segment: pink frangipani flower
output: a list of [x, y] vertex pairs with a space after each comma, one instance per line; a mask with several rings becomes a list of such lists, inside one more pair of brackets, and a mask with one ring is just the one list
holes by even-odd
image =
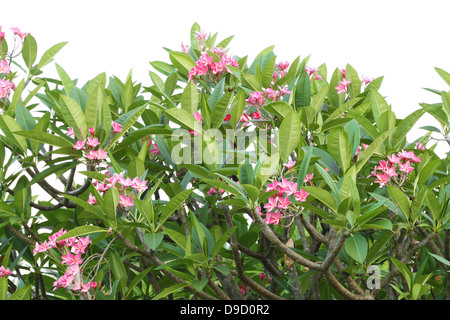
[[86, 140], [78, 140], [74, 146], [73, 145], [73, 149], [80, 150], [84, 150], [85, 148], [85, 144]]
[[112, 121], [113, 134], [114, 133], [118, 133], [122, 132], [123, 128], [124, 127], [120, 124], [114, 121]]
[[130, 196], [120, 195], [119, 198], [119, 203], [124, 207], [130, 207], [134, 206], [134, 204], [131, 197]]

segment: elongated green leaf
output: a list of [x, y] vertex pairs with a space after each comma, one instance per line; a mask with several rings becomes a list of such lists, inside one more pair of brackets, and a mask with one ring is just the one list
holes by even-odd
[[300, 107], [309, 106], [311, 101], [311, 86], [310, 79], [308, 73], [304, 72], [302, 74], [297, 82], [295, 92], [295, 105], [297, 109]]
[[356, 165], [357, 169], [356, 171], [359, 172], [370, 158], [378, 149], [392, 132], [395, 128], [393, 128], [381, 134], [371, 143], [367, 149], [361, 151], [361, 152], [358, 156], [358, 160]]
[[158, 300], [167, 296], [189, 285], [188, 283], [178, 283], [174, 285], [164, 289], [157, 295], [152, 299], [154, 300]]
[[440, 68], [436, 67], [435, 68], [436, 72], [440, 75], [443, 80], [450, 86], [450, 73], [449, 73], [446, 71]]
[[311, 155], [312, 157], [313, 148], [309, 148], [305, 155], [305, 157], [303, 158], [298, 171], [297, 178], [297, 183], [299, 187], [303, 185], [304, 183], [305, 178], [308, 171], [308, 168], [310, 163]]
[[36, 68], [39, 70], [52, 61], [54, 56], [69, 42], [62, 42], [53, 46], [44, 53], [37, 65]]
[[132, 110], [127, 113], [123, 115], [118, 119], [117, 118], [117, 122], [123, 125], [122, 130], [120, 133], [115, 133], [115, 134], [109, 146], [113, 146], [121, 137], [127, 133], [129, 129], [133, 127], [133, 126], [145, 110], [148, 104], [144, 104], [144, 105]]
[[199, 96], [196, 85], [193, 81], [190, 81], [186, 86], [181, 96], [181, 108], [187, 111], [188, 113], [193, 115], [198, 109], [199, 100]]
[[303, 186], [302, 189], [303, 189], [310, 194], [309, 195], [315, 198], [320, 201], [330, 209], [337, 214], [338, 210], [338, 205], [336, 201], [336, 200], [331, 193], [323, 189], [317, 187], [307, 186]]
[[8, 110], [12, 112], [14, 111], [19, 104], [21, 100], [22, 93], [25, 87], [25, 83], [23, 79], [22, 79], [14, 91], [14, 93], [11, 102], [8, 107]]
[[97, 124], [98, 120], [97, 119], [100, 115], [103, 102], [103, 91], [102, 86], [99, 85], [94, 89], [92, 91], [89, 95], [85, 110], [85, 114], [86, 124], [87, 128], [91, 128], [98, 129]]
[[145, 243], [148, 245], [151, 250], [156, 250], [162, 242], [164, 235], [163, 233], [158, 233], [154, 234], [150, 233], [146, 233], [148, 234], [145, 234], [144, 239]]
[[70, 97], [65, 95], [61, 95], [62, 100], [61, 107], [62, 112], [64, 118], [69, 126], [73, 128], [76, 133], [81, 132], [81, 136], [86, 139], [87, 134], [86, 119], [81, 107], [74, 99]]
[[117, 225], [116, 213], [118, 204], [119, 204], [119, 192], [117, 188], [110, 188], [108, 190], [103, 197], [103, 210], [106, 214], [108, 218], [112, 223], [115, 228]]
[[338, 190], [336, 185], [329, 174], [318, 164], [316, 162], [315, 166], [318, 171], [325, 181], [330, 188], [332, 194], [338, 204], [340, 203], [340, 196], [339, 190]]
[[77, 205], [78, 205], [83, 208], [87, 211], [96, 215], [98, 218], [107, 220], [107, 218], [105, 214], [100, 207], [93, 205], [89, 204], [84, 200], [80, 199], [80, 198], [65, 194], [63, 194], [63, 196], [72, 201]]
[[10, 145], [11, 147], [18, 146], [23, 153], [27, 149], [27, 144], [25, 138], [14, 133], [16, 131], [20, 131], [21, 128], [17, 121], [8, 115], [0, 115], [0, 128], [3, 132], [7, 138], [6, 143]]
[[420, 109], [413, 112], [401, 121], [397, 125], [392, 138], [392, 145], [394, 149], [396, 148], [403, 138], [405, 138], [407, 134], [426, 111], [425, 109]]
[[356, 71], [351, 65], [347, 64], [346, 67], [346, 72], [345, 74], [346, 78], [350, 80], [350, 82], [349, 86], [348, 86], [350, 99], [352, 99], [359, 95], [361, 91], [361, 81]]
[[260, 92], [262, 90], [261, 88], [261, 84], [258, 78], [254, 75], [245, 73], [241, 73], [241, 81], [243, 85], [247, 88], [251, 89], [252, 91], [256, 91]]
[[63, 148], [64, 147], [71, 147], [73, 144], [69, 141], [61, 137], [46, 132], [26, 131], [15, 131], [14, 134], [21, 136], [26, 137], [32, 140], [51, 145]]
[[60, 65], [56, 64], [55, 64], [59, 76], [63, 84], [66, 95], [68, 96], [73, 87], [75, 86], [73, 82], [66, 72]]
[[177, 68], [180, 72], [182, 75], [187, 76], [189, 72], [195, 65], [195, 63], [191, 56], [182, 52], [178, 52], [172, 51], [169, 54], [170, 60], [175, 68]]
[[164, 113], [167, 118], [171, 121], [181, 126], [182, 128], [196, 131], [197, 133], [201, 133], [201, 127], [199, 123], [194, 119], [193, 114], [188, 113], [187, 111], [183, 109], [172, 108], [171, 109], [167, 109]]
[[406, 218], [408, 221], [410, 217], [410, 208], [411, 206], [410, 201], [403, 191], [398, 188], [394, 186], [388, 185], [387, 188], [388, 193], [393, 202], [398, 205], [398, 206]]
[[27, 34], [27, 35], [24, 40], [22, 51], [22, 56], [24, 60], [25, 64], [29, 70], [31, 70], [37, 56], [37, 44], [35, 39], [31, 34]]
[[372, 112], [375, 120], [378, 124], [380, 118], [383, 113], [389, 110], [391, 110], [390, 107], [385, 100], [383, 96], [379, 93], [377, 91], [371, 90], [369, 94], [370, 99], [372, 108]]
[[278, 102], [273, 102], [264, 106], [263, 109], [270, 112], [274, 114], [281, 120], [282, 120], [289, 114], [293, 111], [293, 110], [292, 106], [287, 103], [283, 101], [276, 101]]
[[193, 189], [188, 189], [181, 192], [176, 195], [167, 203], [164, 206], [161, 210], [160, 216], [159, 223], [156, 229], [156, 233], [168, 218], [172, 215], [174, 211], [180, 207], [183, 203], [190, 195], [193, 191]]
[[236, 230], [238, 226], [233, 226], [232, 228], [227, 230], [216, 242], [212, 250], [212, 258], [214, 258], [220, 251], [231, 236]]
[[224, 119], [227, 113], [228, 107], [230, 104], [233, 98], [234, 94], [230, 92], [226, 94], [215, 104], [213, 109], [211, 113], [211, 128], [217, 128], [220, 126]]
[[347, 132], [341, 127], [336, 127], [330, 131], [327, 137], [327, 144], [328, 152], [339, 165], [344, 173], [347, 171], [350, 166], [351, 160], [351, 152], [349, 138]]
[[300, 136], [301, 124], [298, 116], [295, 111], [291, 111], [285, 118], [282, 122], [280, 126], [279, 133], [279, 145], [281, 161], [286, 162], [291, 153], [297, 148], [300, 141]]
[[27, 286], [17, 289], [14, 293], [12, 293], [9, 299], [10, 300], [31, 300], [31, 285], [27, 285]]
[[350, 257], [361, 264], [363, 264], [366, 258], [368, 250], [368, 247], [366, 239], [360, 233], [356, 233], [351, 237], [347, 238], [344, 245], [346, 251]]
[[95, 233], [107, 233], [108, 231], [107, 229], [96, 226], [86, 225], [84, 226], [80, 226], [68, 231], [68, 232], [59, 237], [58, 240], [63, 240], [68, 239], [74, 237], [84, 236]]
[[177, 244], [184, 250], [186, 249], [186, 246], [187, 240], [186, 236], [174, 230], [167, 228], [165, 228], [163, 232], [166, 234]]

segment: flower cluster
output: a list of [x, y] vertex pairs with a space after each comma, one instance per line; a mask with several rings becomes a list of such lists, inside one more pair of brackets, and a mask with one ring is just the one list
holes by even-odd
[[288, 68], [290, 64], [286, 61], [280, 61], [276, 66], [276, 68], [272, 76], [272, 77], [276, 82], [279, 78], [283, 78], [286, 74], [288, 70]]
[[[302, 189], [298, 190], [297, 184], [284, 178], [280, 181], [275, 180], [267, 186], [266, 192], [276, 191], [273, 196], [269, 197], [268, 202], [264, 206], [266, 212], [264, 221], [268, 224], [273, 224], [277, 225], [283, 217], [287, 213], [292, 200], [300, 202], [305, 202], [307, 197], [308, 197], [309, 193]], [[259, 214], [262, 215], [262, 213], [258, 207]]]
[[[67, 136], [73, 136], [77, 139], [76, 143], [71, 147], [76, 150], [84, 151], [84, 157], [88, 159], [91, 164], [98, 164], [107, 157], [107, 152], [101, 148], [94, 149], [101, 144], [96, 136], [95, 138], [95, 128], [89, 128], [88, 132], [91, 136], [84, 139], [80, 136], [75, 133], [71, 126], [67, 132]], [[111, 135], [121, 132], [123, 128], [121, 124], [112, 121], [112, 128]]]
[[[119, 198], [120, 209], [126, 212], [130, 208], [134, 206], [132, 195], [134, 194], [136, 196], [140, 193], [148, 188], [146, 180], [142, 181], [137, 177], [131, 179], [130, 177], [124, 178], [124, 171], [119, 174], [115, 173], [112, 175], [107, 171], [106, 175], [110, 176], [101, 182], [94, 180], [93, 183], [99, 193], [106, 193], [110, 188], [114, 187], [118, 189], [120, 193]], [[87, 202], [92, 205], [98, 204], [95, 196], [90, 193], [89, 198]]]
[[348, 90], [348, 85], [350, 84], [350, 80], [345, 78], [341, 81], [340, 81], [339, 85], [334, 88], [336, 89], [338, 94], [347, 92]]
[[195, 62], [195, 66], [192, 68], [188, 74], [189, 82], [197, 77], [201, 77], [203, 76], [209, 81], [217, 82], [219, 80], [227, 73], [231, 72], [228, 66], [239, 67], [239, 65], [236, 60], [231, 57], [227, 55], [225, 50], [221, 48], [215, 47], [211, 51], [207, 52], [202, 52], [200, 58]]
[[4, 98], [6, 99], [10, 94], [12, 92], [10, 91], [15, 89], [15, 84], [11, 82], [10, 81], [9, 79], [5, 80], [4, 79], [0, 79], [0, 98]]
[[420, 162], [421, 160], [419, 156], [415, 155], [413, 151], [407, 151], [403, 150], [395, 155], [395, 153], [390, 156], [387, 156], [387, 160], [380, 160], [377, 166], [375, 166], [372, 172], [369, 177], [376, 177], [374, 183], [378, 183], [381, 187], [391, 182], [391, 178], [396, 185], [402, 185], [405, 181], [409, 173], [413, 171], [414, 167], [410, 164]]
[[[351, 82], [350, 80], [345, 78], [346, 74], [346, 70], [345, 69], [341, 69], [341, 72], [343, 79], [344, 80], [340, 81], [339, 85], [334, 88], [336, 89], [338, 94], [343, 93], [348, 93], [348, 86]], [[364, 84], [365, 87], [371, 82], [373, 81], [373, 78], [369, 78], [364, 76], [362, 76], [360, 82], [361, 80], [361, 84]]]
[[[243, 123], [243, 127], [248, 126], [250, 118], [257, 120], [263, 117], [261, 109], [267, 102], [271, 102], [280, 101], [283, 96], [292, 93], [287, 88], [278, 86], [279, 87], [274, 89], [275, 81], [278, 79], [283, 77], [287, 72], [289, 66], [289, 62], [281, 62], [277, 64], [276, 69], [273, 75], [273, 80], [268, 88], [262, 88], [262, 92], [256, 91], [250, 93], [248, 98], [244, 101], [248, 104], [247, 106], [247, 110], [244, 111], [240, 119], [240, 123]], [[256, 111], [251, 111], [252, 107], [256, 109]]]
[[4, 277], [4, 276], [8, 276], [12, 274], [11, 270], [4, 267], [5, 266], [0, 266], [0, 279]]
[[61, 263], [68, 266], [65, 273], [53, 283], [54, 290], [61, 288], [69, 289], [75, 292], [86, 293], [92, 289], [95, 290], [99, 285], [99, 283], [92, 281], [84, 281], [83, 276], [83, 258], [80, 256], [87, 253], [87, 249], [91, 241], [88, 236], [84, 238], [82, 237], [73, 237], [62, 240], [58, 240], [63, 234], [67, 233], [67, 230], [61, 229], [52, 235], [45, 241], [42, 244], [36, 243], [35, 248], [33, 250], [33, 255], [44, 252], [47, 252], [51, 249], [58, 249], [61, 253]]
[[318, 69], [315, 69], [317, 68], [307, 66], [305, 69], [305, 73], [306, 71], [310, 77], [313, 76], [312, 78], [313, 82], [315, 80], [323, 80], [322, 75], [321, 77], [318, 73]]

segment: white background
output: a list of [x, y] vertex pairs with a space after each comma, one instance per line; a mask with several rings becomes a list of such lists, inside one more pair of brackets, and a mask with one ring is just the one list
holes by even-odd
[[[178, 50], [182, 41], [189, 44], [191, 25], [196, 21], [206, 33], [218, 33], [218, 41], [234, 34], [234, 38], [229, 46], [231, 55], [248, 56], [250, 62], [264, 48], [274, 45], [278, 61], [293, 61], [298, 55], [302, 58], [311, 55], [308, 66], [316, 67], [326, 62], [329, 75], [337, 68], [344, 68], [347, 63], [351, 64], [361, 76], [374, 77], [385, 76], [380, 90], [398, 117], [402, 118], [420, 107], [419, 102], [435, 103], [440, 101], [439, 96], [422, 89], [429, 88], [449, 91], [448, 86], [435, 71], [434, 66], [450, 72], [449, 32], [450, 20], [450, 1], [430, 0], [426, 1], [380, 0], [375, 1], [331, 0], [313, 1], [262, 1], [234, 0], [212, 1], [198, 0], [194, 1], [82, 0], [72, 1], [22, 0], [18, 1], [3, 1], [0, 10], [0, 24], [10, 37], [10, 27], [19, 27], [22, 31], [31, 33], [38, 42], [38, 60], [46, 49], [59, 42], [65, 41], [69, 42], [56, 57], [55, 61], [64, 68], [72, 79], [78, 78], [80, 86], [101, 72], [117, 76], [123, 81], [131, 69], [134, 79], [145, 86], [152, 85], [147, 71], [152, 70], [149, 62], [158, 60], [170, 62], [168, 54], [162, 47]], [[426, 114], [411, 133], [410, 140], [422, 135], [425, 131], [416, 129], [422, 125], [435, 125], [434, 120]], [[44, 68], [44, 75], [57, 77], [55, 67], [53, 63]], [[438, 150], [441, 157], [448, 151], [448, 145], [440, 143]]]

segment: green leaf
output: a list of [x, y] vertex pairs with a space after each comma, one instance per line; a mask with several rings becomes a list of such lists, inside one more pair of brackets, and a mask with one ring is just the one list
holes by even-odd
[[22, 51], [22, 56], [24, 60], [26, 67], [27, 65], [28, 70], [31, 70], [37, 56], [37, 44], [35, 39], [31, 34], [27, 34], [27, 35], [24, 40]]
[[0, 278], [0, 300], [7, 300], [8, 294], [8, 277], [4, 277]]
[[338, 204], [340, 203], [340, 196], [339, 190], [338, 190], [336, 185], [329, 174], [318, 164], [316, 162], [315, 166], [318, 171], [325, 181], [330, 188], [332, 194]]
[[437, 72], [444, 81], [450, 86], [450, 73], [449, 73], [446, 71], [442, 69], [435, 67], [436, 72]]
[[28, 285], [18, 289], [10, 296], [9, 300], [31, 300], [31, 285]]
[[237, 226], [233, 226], [232, 228], [227, 230], [216, 242], [212, 250], [212, 258], [216, 258], [215, 257], [220, 251], [231, 236], [236, 230], [239, 227]]
[[65, 120], [69, 126], [73, 128], [76, 133], [81, 132], [81, 136], [86, 139], [87, 133], [86, 118], [81, 107], [74, 99], [70, 97], [65, 95], [61, 95], [62, 100], [61, 107], [62, 112]]
[[81, 206], [83, 208], [89, 212], [95, 214], [98, 218], [102, 219], [106, 219], [106, 215], [105, 214], [101, 208], [97, 206], [89, 204], [84, 200], [81, 199], [77, 197], [72, 196], [65, 194], [63, 194], [63, 196], [72, 201], [77, 205]]
[[347, 171], [350, 166], [351, 160], [352, 151], [350, 148], [350, 144], [348, 135], [344, 128], [340, 127], [336, 127], [330, 131], [327, 137], [327, 144], [328, 152], [339, 165], [344, 173]]
[[421, 117], [425, 112], [425, 109], [418, 109], [409, 115], [397, 124], [392, 139], [392, 147], [395, 149], [404, 138], [405, 138], [407, 134]]
[[365, 164], [379, 148], [387, 138], [392, 132], [395, 129], [393, 128], [388, 131], [384, 132], [377, 137], [367, 148], [367, 149], [360, 151], [362, 152], [358, 155], [358, 159], [356, 165], [356, 171], [358, 172], [362, 169]]
[[253, 175], [253, 168], [248, 159], [246, 159], [245, 163], [241, 164], [239, 167], [239, 180], [241, 185], [244, 184], [248, 184], [252, 185], [253, 183], [254, 178]]
[[133, 127], [133, 126], [145, 110], [146, 110], [147, 104], [145, 104], [128, 112], [117, 119], [117, 122], [123, 125], [122, 131], [119, 133], [115, 133], [113, 138], [109, 146], [110, 147], [114, 146], [117, 141], [124, 135], [128, 132], [129, 129]]
[[71, 93], [70, 92], [75, 85], [66, 72], [61, 66], [55, 63], [56, 68], [59, 76], [62, 82], [67, 96]]
[[36, 68], [37, 69], [39, 70], [52, 61], [53, 61], [53, 57], [69, 42], [62, 42], [53, 46], [44, 53], [37, 65]]
[[331, 193], [321, 188], [317, 187], [307, 186], [303, 186], [302, 189], [303, 189], [310, 194], [308, 195], [311, 196], [322, 202], [325, 205], [334, 212], [337, 213], [338, 211], [338, 205], [336, 201], [336, 200]]
[[172, 198], [171, 198], [169, 202], [165, 204], [161, 211], [159, 223], [155, 231], [157, 232], [167, 219], [172, 215], [174, 211], [180, 207], [183, 203], [190, 195], [193, 191], [195, 189], [188, 189], [179, 193]]
[[412, 278], [411, 273], [408, 268], [404, 263], [397, 259], [391, 256], [390, 258], [393, 263], [395, 266], [401, 273], [405, 278], [408, 284], [409, 289], [412, 289]]
[[233, 92], [230, 92], [226, 94], [215, 104], [211, 113], [211, 128], [218, 128], [222, 123], [226, 115], [228, 108], [228, 107], [232, 100], [234, 95]]
[[106, 214], [108, 219], [112, 222], [112, 226], [115, 227], [117, 226], [117, 222], [116, 215], [117, 207], [119, 203], [119, 192], [117, 188], [111, 188], [104, 194], [103, 199], [103, 210]]
[[144, 240], [151, 250], [156, 250], [162, 242], [164, 235], [163, 233], [158, 233], [154, 234], [150, 233], [148, 233], [144, 235]]
[[186, 86], [181, 96], [181, 108], [185, 110], [190, 114], [192, 115], [197, 111], [199, 102], [199, 96], [196, 85], [193, 81], [190, 81]]
[[289, 114], [293, 111], [293, 110], [292, 106], [287, 103], [283, 101], [276, 101], [278, 102], [273, 102], [264, 106], [263, 109], [267, 111], [276, 115], [281, 121]]
[[17, 216], [21, 217], [22, 220], [24, 220], [30, 204], [31, 200], [31, 189], [28, 185], [28, 180], [25, 176], [21, 176], [16, 185], [14, 189], [14, 202], [13, 200], [15, 212]]
[[121, 260], [121, 259], [115, 252], [111, 252], [109, 261], [111, 268], [113, 274], [116, 279], [119, 280], [119, 284], [121, 285], [122, 292], [125, 292], [126, 283], [127, 277], [127, 273], [124, 264]]
[[71, 161], [69, 162], [63, 162], [58, 164], [54, 164], [41, 171], [37, 174], [28, 182], [28, 186], [30, 187], [34, 185], [36, 183], [44, 179], [52, 174], [56, 174], [58, 176], [63, 173], [75, 167], [79, 164], [78, 161]]
[[296, 85], [295, 94], [295, 105], [297, 109], [300, 107], [309, 106], [311, 101], [311, 87], [310, 80], [309, 76], [307, 72], [303, 72], [301, 76], [299, 78]]
[[229, 121], [229, 123], [232, 128], [236, 128], [236, 127], [239, 122], [244, 110], [245, 106], [245, 92], [242, 90], [237, 93], [237, 94], [233, 102], [233, 105], [229, 113], [231, 117]]
[[60, 147], [62, 148], [66, 147], [70, 147], [74, 144], [69, 141], [61, 137], [46, 132], [26, 131], [15, 131], [14, 134], [16, 134], [20, 136], [26, 137], [34, 141], [36, 141], [54, 146]]
[[175, 68], [177, 68], [180, 72], [182, 75], [187, 76], [191, 69], [195, 66], [195, 62], [190, 55], [186, 54], [187, 53], [171, 51], [169, 54], [170, 60]]
[[177, 244], [184, 250], [186, 250], [186, 247], [187, 239], [185, 235], [178, 232], [174, 230], [167, 228], [166, 228], [162, 231], [166, 234]]
[[369, 93], [369, 97], [371, 102], [372, 110], [373, 115], [376, 123], [378, 123], [380, 118], [383, 113], [389, 110], [391, 110], [390, 107], [382, 96], [377, 91], [371, 90]]
[[18, 146], [23, 153], [27, 150], [27, 146], [26, 139], [21, 136], [15, 135], [14, 131], [20, 131], [21, 129], [20, 125], [18, 124], [16, 120], [9, 116], [4, 114], [5, 115], [0, 115], [0, 128], [3, 132], [7, 138], [6, 143], [10, 145], [11, 147]]
[[364, 236], [363, 236], [359, 233], [355, 233], [353, 236], [346, 239], [344, 246], [347, 253], [352, 259], [361, 264], [363, 264], [366, 258], [368, 250], [368, 247], [367, 242]]
[[288, 158], [291, 154], [298, 146], [300, 139], [301, 124], [298, 116], [295, 111], [291, 111], [285, 118], [282, 122], [280, 126], [279, 133], [279, 141], [280, 155], [281, 161], [286, 162]]
[[410, 205], [411, 207], [410, 201], [403, 191], [398, 188], [394, 186], [389, 185], [386, 187], [389, 195], [393, 202], [398, 205], [398, 206], [404, 215], [407, 220], [409, 220], [410, 216]]
[[297, 180], [298, 186], [302, 186], [304, 182], [308, 169], [310, 162], [313, 150], [313, 148], [309, 148], [306, 153], [304, 158], [303, 158], [299, 168], [297, 176]]
[[261, 89], [261, 84], [257, 76], [251, 74], [241, 73], [241, 81], [243, 86], [252, 90], [252, 91], [256, 91], [261, 92], [262, 88]]
[[361, 91], [361, 81], [356, 71], [351, 65], [347, 64], [346, 67], [346, 78], [351, 81], [350, 82], [349, 87], [348, 85], [350, 99], [352, 99], [359, 95]]
[[99, 85], [94, 89], [92, 91], [89, 95], [85, 110], [85, 114], [86, 124], [87, 128], [92, 128], [96, 129], [98, 128], [97, 124], [98, 120], [97, 119], [102, 109], [103, 99], [103, 95], [104, 95], [102, 86]]
[[167, 296], [183, 288], [188, 286], [190, 284], [184, 283], [178, 283], [174, 285], [164, 289], [157, 295], [152, 299], [154, 300], [158, 300]]
[[68, 231], [68, 232], [59, 237], [58, 240], [63, 240], [68, 239], [74, 237], [84, 236], [95, 233], [107, 233], [108, 231], [107, 229], [96, 226], [86, 225], [84, 226], [80, 226]]
[[22, 99], [22, 97], [21, 99], [22, 93], [25, 87], [25, 83], [23, 79], [22, 79], [19, 84], [14, 91], [14, 93], [11, 102], [8, 107], [8, 111], [9, 111], [13, 112], [20, 103]]
[[188, 113], [187, 111], [183, 109], [172, 108], [164, 111], [164, 114], [166, 118], [175, 123], [179, 125], [183, 128], [189, 130], [193, 130], [197, 132], [197, 133], [201, 133], [201, 125], [194, 119], [193, 114]]

